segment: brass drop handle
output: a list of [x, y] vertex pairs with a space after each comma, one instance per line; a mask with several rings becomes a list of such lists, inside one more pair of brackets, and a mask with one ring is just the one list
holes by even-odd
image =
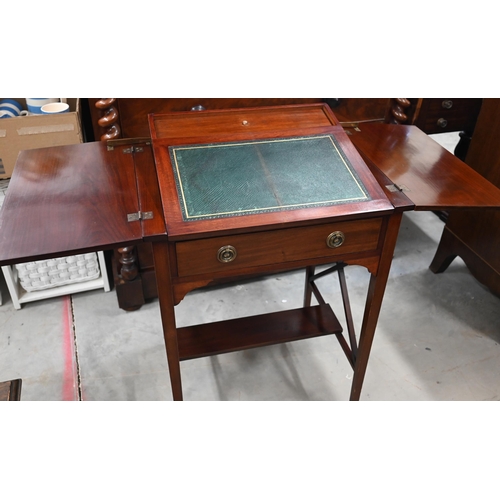
[[217, 256], [218, 261], [222, 263], [227, 263], [231, 262], [235, 260], [237, 256], [237, 252], [235, 248], [230, 245], [229, 245], [221, 247], [218, 251]]
[[337, 248], [341, 246], [344, 243], [345, 239], [345, 234], [340, 231], [335, 231], [328, 235], [328, 236], [326, 240], [327, 246], [331, 248]]

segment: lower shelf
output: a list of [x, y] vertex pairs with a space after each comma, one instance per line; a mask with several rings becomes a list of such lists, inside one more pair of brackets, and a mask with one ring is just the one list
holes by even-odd
[[267, 314], [256, 316], [181, 328], [178, 329], [179, 356], [181, 361], [257, 347], [334, 334], [342, 334], [342, 328], [330, 306], [322, 305]]

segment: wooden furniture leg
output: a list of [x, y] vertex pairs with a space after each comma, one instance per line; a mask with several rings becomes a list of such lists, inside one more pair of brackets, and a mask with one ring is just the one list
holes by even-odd
[[326, 302], [315, 282], [318, 279], [336, 272], [338, 273], [347, 325], [350, 343], [350, 347], [341, 331], [339, 331], [336, 336], [349, 362], [354, 369], [355, 360], [357, 353], [357, 343], [354, 330], [350, 305], [344, 273], [344, 268], [347, 264], [339, 262], [334, 264], [329, 268], [315, 275], [315, 267], [310, 267], [306, 268], [306, 278], [304, 300], [304, 307], [310, 307], [311, 299], [313, 294], [320, 305], [326, 305]]
[[113, 274], [116, 292], [120, 308], [126, 311], [133, 311], [139, 309], [145, 302], [142, 280], [139, 274], [136, 251], [136, 246], [120, 248], [114, 250], [113, 263]]
[[370, 280], [362, 325], [361, 329], [357, 355], [354, 368], [354, 373], [350, 397], [350, 401], [359, 400], [376, 327], [378, 320], [392, 261], [396, 242], [402, 217], [401, 213], [393, 215], [389, 220], [388, 226], [383, 245], [380, 263], [376, 274], [372, 274]]
[[304, 299], [304, 306], [310, 305], [312, 295], [313, 293], [321, 304], [323, 300], [313, 280], [334, 272], [338, 272], [350, 343], [350, 348], [341, 334], [336, 335], [349, 361], [353, 367], [354, 373], [351, 391], [350, 400], [359, 400], [376, 327], [381, 308], [402, 217], [401, 212], [390, 217], [382, 248], [380, 261], [376, 274], [371, 275], [360, 336], [359, 345], [357, 345], [344, 272], [345, 263], [338, 263], [331, 268], [316, 275], [314, 267], [307, 267], [306, 272], [306, 277]]
[[308, 267], [307, 266], [305, 275], [304, 296], [304, 307], [308, 307], [311, 305], [311, 301], [313, 289], [310, 281], [311, 277], [312, 276], [313, 276], [315, 271], [315, 267]]
[[435, 255], [430, 265], [430, 270], [434, 273], [443, 273], [449, 266], [457, 256], [458, 254], [454, 248], [454, 244], [456, 240], [452, 233], [445, 227], [443, 231], [442, 236]]
[[10, 381], [6, 382], [0, 382], [0, 401], [20, 401], [21, 397], [22, 380], [20, 379]]
[[156, 272], [157, 284], [161, 316], [165, 342], [173, 396], [174, 401], [179, 401], [183, 400], [180, 366], [179, 350], [178, 346], [177, 329], [175, 319], [174, 301], [172, 290], [168, 244], [164, 243], [153, 243], [153, 252]]
[[491, 263], [484, 259], [468, 245], [457, 236], [446, 226], [445, 226], [435, 255], [429, 267], [432, 272], [436, 274], [445, 272], [454, 259], [458, 256], [463, 260], [471, 274], [482, 284], [490, 289], [491, 292], [500, 296], [500, 273]]
[[353, 320], [352, 315], [348, 293], [346, 280], [344, 270], [344, 266], [340, 266], [338, 272], [339, 280], [343, 302], [349, 338], [351, 347], [352, 355], [352, 359], [355, 361], [357, 357], [357, 341], [355, 333], [355, 329]]

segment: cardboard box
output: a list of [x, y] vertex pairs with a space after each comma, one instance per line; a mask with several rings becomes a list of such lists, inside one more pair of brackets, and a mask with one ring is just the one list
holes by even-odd
[[[66, 113], [50, 115], [32, 115], [0, 119], [0, 179], [11, 178], [19, 152], [24, 150], [64, 145], [77, 144], [83, 142], [80, 106], [79, 98], [68, 98], [67, 101], [70, 107], [70, 111]], [[22, 98], [14, 98], [26, 108], [26, 101]]]

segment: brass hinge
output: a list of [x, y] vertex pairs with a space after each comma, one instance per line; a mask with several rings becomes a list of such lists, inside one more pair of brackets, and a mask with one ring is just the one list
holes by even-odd
[[138, 212], [127, 214], [127, 221], [130, 222], [142, 220], [148, 220], [153, 219], [153, 211], [145, 212], [138, 211]]
[[123, 152], [125, 153], [140, 152], [144, 149], [140, 146], [135, 146], [136, 144], [145, 145], [151, 145], [151, 139], [146, 137], [141, 137], [137, 138], [113, 139], [107, 141], [107, 148], [109, 152], [121, 146], [131, 146], [124, 149]]
[[353, 129], [356, 132], [361, 132], [361, 131], [359, 127], [359, 123], [351, 122], [342, 122], [340, 123], [347, 135], [353, 135], [351, 130], [349, 129]]
[[132, 147], [125, 148], [123, 149], [123, 153], [126, 154], [138, 153], [143, 152], [144, 148], [141, 146], [130, 146]]
[[403, 185], [392, 184], [390, 185], [386, 185], [387, 190], [391, 192], [409, 192], [410, 190], [407, 186]]

